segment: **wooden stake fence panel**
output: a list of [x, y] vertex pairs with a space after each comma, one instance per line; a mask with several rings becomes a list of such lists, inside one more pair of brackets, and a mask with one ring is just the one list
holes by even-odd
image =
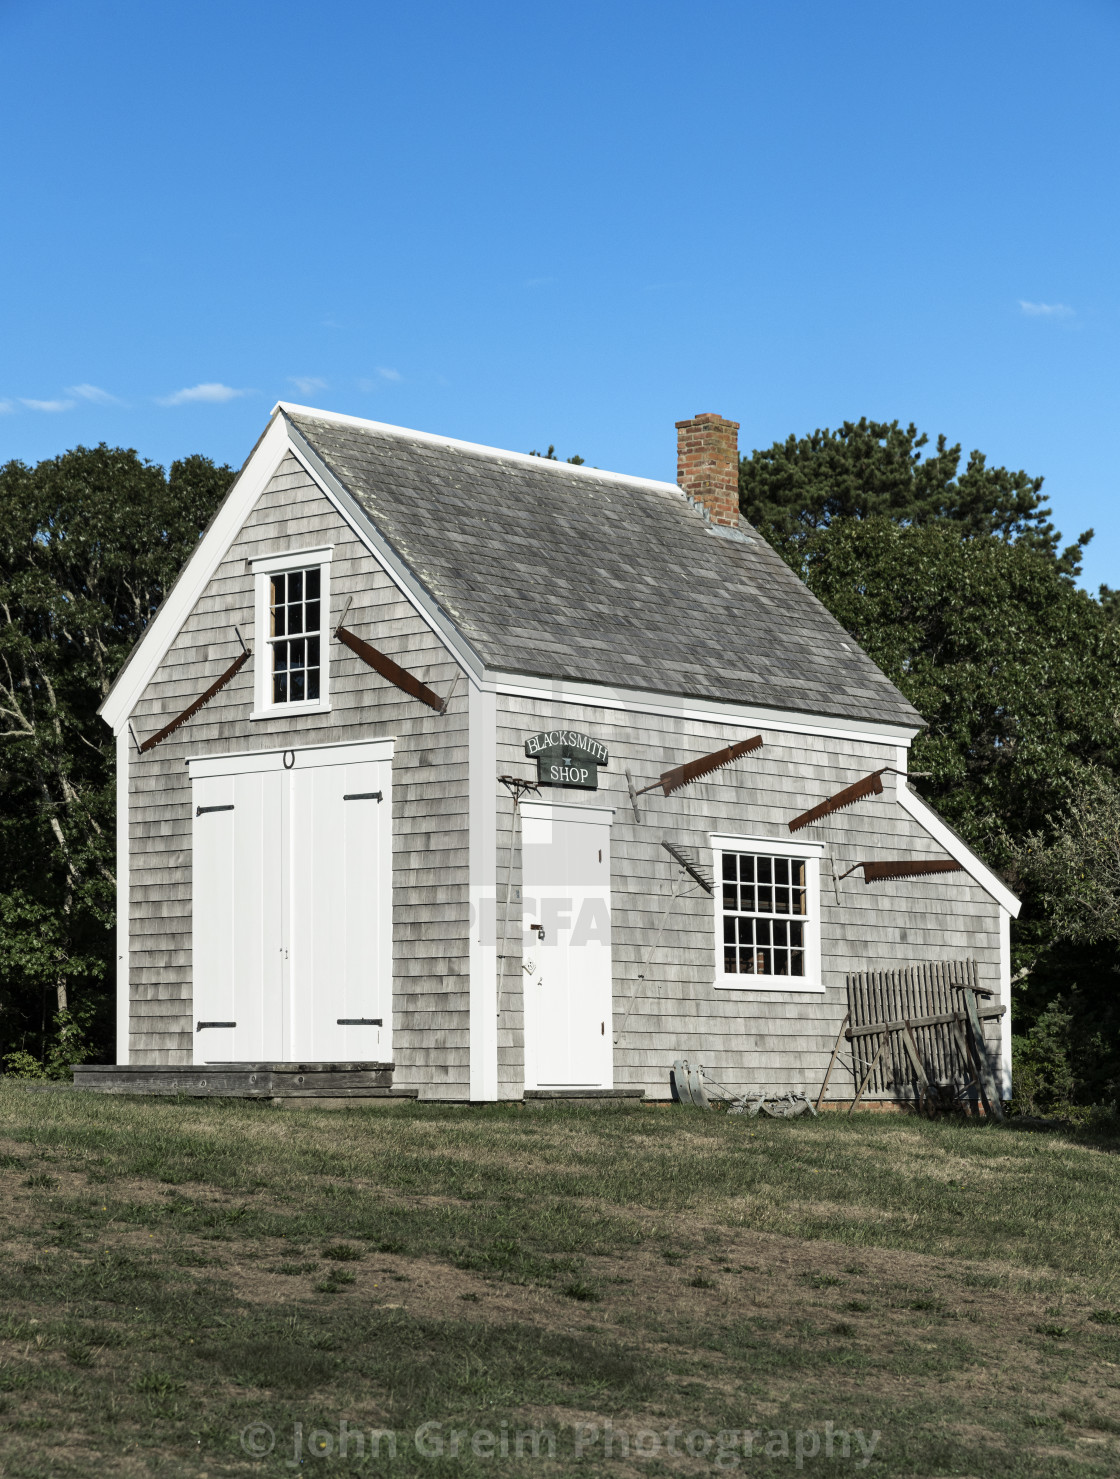
[[[847, 978], [848, 1014], [850, 1023], [854, 1087], [868, 1098], [918, 1098], [922, 1089], [921, 1075], [924, 1071], [930, 1084], [966, 1083], [976, 1078], [971, 1053], [960, 1052], [960, 1034], [946, 1021], [910, 1026], [911, 1045], [920, 1063], [914, 1065], [901, 1032], [874, 1032], [876, 1024], [917, 1022], [924, 1018], [970, 1017], [969, 1007], [975, 1012], [974, 990], [979, 986], [978, 968], [973, 960], [918, 963], [894, 970], [850, 973]], [[998, 1017], [977, 1021], [989, 1059], [998, 1055]], [[995, 1079], [983, 1086], [990, 1098]], [[986, 1077], [991, 1077], [987, 1063], [983, 1065]]]

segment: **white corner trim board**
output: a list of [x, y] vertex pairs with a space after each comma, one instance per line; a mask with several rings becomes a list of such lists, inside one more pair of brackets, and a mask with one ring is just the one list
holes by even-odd
[[1013, 918], [1017, 918], [1021, 908], [1021, 902], [977, 856], [971, 849], [907, 784], [904, 777], [897, 778], [897, 798], [903, 809], [927, 831], [962, 868], [982, 888]]
[[126, 727], [116, 733], [116, 1064], [129, 1064], [131, 1015], [130, 1006], [130, 867], [129, 844], [129, 771], [131, 752], [131, 739]]
[[469, 1000], [468, 1092], [472, 1102], [494, 1101], [499, 1097], [497, 988], [498, 984], [497, 919], [498, 878], [497, 810], [494, 798], [497, 757], [496, 696], [468, 682], [468, 860], [470, 931], [468, 950]]

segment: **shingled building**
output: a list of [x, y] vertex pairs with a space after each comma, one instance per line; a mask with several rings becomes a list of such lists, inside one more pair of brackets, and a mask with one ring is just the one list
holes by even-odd
[[[102, 712], [117, 734], [119, 822], [118, 1063], [100, 1083], [203, 1091], [387, 1094], [478, 1101], [552, 1095], [668, 1097], [670, 1065], [685, 1057], [734, 1090], [817, 1091], [860, 982], [966, 966], [995, 1007], [1009, 1007], [1009, 923], [1018, 901], [906, 783], [907, 755], [922, 718], [737, 511], [736, 423], [708, 414], [678, 423], [679, 486], [630, 477], [281, 403], [191, 559], [116, 682]], [[987, 1013], [1007, 1092], [1009, 1013]], [[905, 1098], [915, 1087], [879, 1068], [871, 1094]], [[862, 1059], [835, 1077], [829, 1096], [852, 1099]]]

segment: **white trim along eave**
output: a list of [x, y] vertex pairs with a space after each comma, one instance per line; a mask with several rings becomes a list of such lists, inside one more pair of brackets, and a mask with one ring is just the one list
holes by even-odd
[[897, 798], [902, 808], [928, 832], [961, 866], [963, 870], [1001, 906], [1011, 918], [1017, 918], [1021, 908], [1021, 902], [926, 802], [899, 776], [897, 780]]
[[118, 735], [124, 728], [138, 700], [146, 689], [264, 489], [290, 447], [283, 418], [275, 415], [248, 459], [198, 545], [115, 680], [99, 712]]
[[609, 687], [603, 685], [489, 670], [483, 683], [502, 695], [663, 716], [741, 727], [756, 727], [808, 736], [844, 739], [856, 743], [880, 744], [906, 749], [920, 732], [919, 727], [755, 706], [662, 693]]

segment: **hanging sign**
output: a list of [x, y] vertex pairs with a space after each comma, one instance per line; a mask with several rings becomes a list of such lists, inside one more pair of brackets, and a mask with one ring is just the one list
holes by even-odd
[[606, 746], [587, 735], [571, 730], [557, 729], [539, 733], [530, 737], [525, 743], [525, 754], [538, 761], [538, 785], [596, 790], [598, 785], [598, 767], [607, 765], [609, 756]]

